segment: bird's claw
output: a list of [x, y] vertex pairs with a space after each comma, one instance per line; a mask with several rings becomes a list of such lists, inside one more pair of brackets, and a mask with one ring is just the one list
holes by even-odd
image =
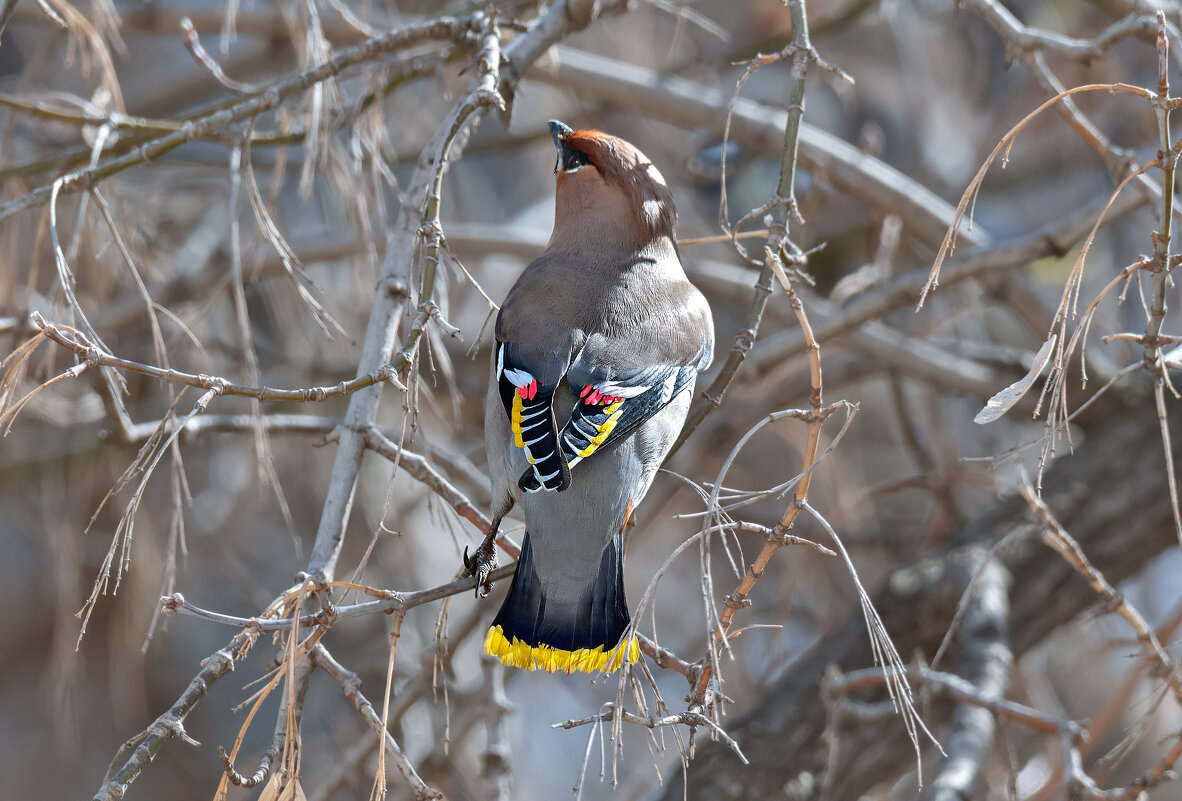
[[466, 545], [463, 557], [465, 571], [464, 576], [473, 576], [477, 577], [476, 597], [486, 597], [492, 589], [492, 582], [489, 577], [492, 571], [498, 566], [495, 545], [495, 536], [488, 536], [470, 556]]

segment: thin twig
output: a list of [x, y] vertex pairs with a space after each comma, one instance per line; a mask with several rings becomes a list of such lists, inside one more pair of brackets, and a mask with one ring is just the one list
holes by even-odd
[[[721, 740], [747, 765], [747, 760], [736, 741], [732, 738], [708, 716], [697, 710], [691, 709], [681, 713], [660, 718], [639, 716], [625, 710], [619, 710], [619, 720], [651, 729], [670, 726], [684, 725], [693, 730], [699, 727], [704, 727]], [[553, 724], [551, 728], [570, 729], [586, 725], [613, 721], [617, 719], [617, 711], [614, 704], [608, 702], [604, 712], [594, 715]]]
[[[907, 678], [917, 685], [927, 686], [950, 698], [986, 709], [996, 716], [1008, 719], [1042, 733], [1055, 734], [1065, 731], [1073, 737], [1078, 737], [1083, 731], [1083, 727], [1075, 721], [1046, 713], [1028, 706], [1001, 698], [983, 695], [972, 683], [954, 674], [930, 669], [924, 666], [912, 666], [907, 669]], [[875, 667], [844, 673], [832, 673], [826, 676], [822, 691], [832, 697], [845, 696], [864, 688], [885, 686], [886, 679], [882, 671]]]

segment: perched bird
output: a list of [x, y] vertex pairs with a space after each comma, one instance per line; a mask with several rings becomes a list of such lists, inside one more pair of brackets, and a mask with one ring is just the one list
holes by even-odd
[[552, 120], [548, 125], [557, 149], [555, 224], [546, 251], [526, 268], [510, 291], [497, 317], [491, 381], [486, 399], [485, 422], [492, 488], [492, 530], [472, 559], [465, 551], [465, 563], [487, 592], [487, 574], [495, 564], [493, 541], [501, 518], [521, 500], [527, 528], [511, 588], [486, 637], [485, 650], [510, 666], [563, 672], [613, 670], [639, 656], [635, 639], [619, 643], [630, 621], [623, 582], [623, 532], [685, 422], [697, 374], [710, 364], [713, 352], [713, 323], [706, 299], [685, 277], [674, 238], [676, 212], [670, 191], [656, 167], [631, 143], [595, 130], [578, 130]]

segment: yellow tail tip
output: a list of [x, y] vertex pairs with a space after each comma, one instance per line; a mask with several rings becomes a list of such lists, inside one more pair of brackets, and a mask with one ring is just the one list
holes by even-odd
[[592, 649], [565, 650], [542, 644], [531, 646], [516, 637], [507, 638], [498, 624], [489, 628], [484, 641], [484, 649], [488, 654], [498, 657], [504, 665], [531, 670], [540, 670], [569, 673], [579, 671], [591, 673], [604, 672], [613, 672], [621, 666], [625, 658], [631, 663], [637, 663], [640, 653], [639, 643], [634, 636], [625, 643], [606, 650], [602, 645]]

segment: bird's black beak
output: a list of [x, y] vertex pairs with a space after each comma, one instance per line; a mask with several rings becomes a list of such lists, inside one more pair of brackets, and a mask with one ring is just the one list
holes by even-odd
[[550, 120], [548, 123], [549, 130], [560, 155], [564, 153], [566, 148], [565, 141], [566, 137], [574, 131], [571, 127], [557, 120]]
[[568, 137], [575, 132], [571, 127], [557, 120], [550, 120], [548, 126], [557, 150], [555, 173], [574, 173], [583, 166], [591, 163], [590, 157], [585, 153], [572, 148], [568, 142]]

